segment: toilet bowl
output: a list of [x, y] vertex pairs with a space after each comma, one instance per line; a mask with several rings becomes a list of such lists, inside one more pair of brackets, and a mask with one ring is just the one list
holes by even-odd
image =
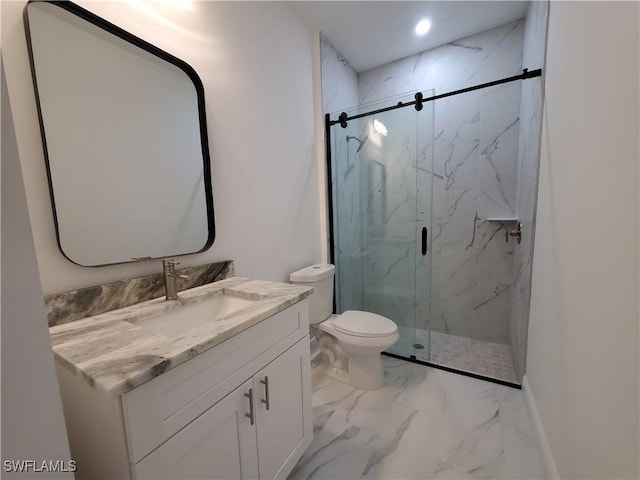
[[380, 353], [395, 343], [400, 338], [396, 324], [388, 318], [369, 312], [349, 310], [339, 315], [332, 315], [334, 266], [329, 264], [317, 264], [292, 273], [290, 278], [292, 283], [314, 287], [314, 292], [310, 298], [310, 310], [309, 314], [310, 324], [323, 334], [317, 339], [320, 345], [327, 345], [334, 366], [347, 368], [347, 383], [355, 388], [373, 390], [380, 388], [384, 385], [383, 372]]

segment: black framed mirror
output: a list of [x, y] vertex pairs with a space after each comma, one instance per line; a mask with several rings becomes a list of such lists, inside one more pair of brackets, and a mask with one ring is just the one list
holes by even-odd
[[201, 252], [211, 247], [215, 237], [213, 199], [203, 85], [195, 70], [183, 61], [70, 2], [48, 1], [30, 1], [25, 8], [26, 30], [58, 243], [61, 251], [71, 261], [82, 266], [97, 266]]

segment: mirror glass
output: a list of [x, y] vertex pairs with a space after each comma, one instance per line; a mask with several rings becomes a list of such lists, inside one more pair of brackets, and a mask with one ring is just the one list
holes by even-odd
[[210, 247], [214, 238], [213, 206], [203, 87], [198, 75], [189, 65], [72, 3], [38, 1], [27, 4], [26, 26], [59, 248], [68, 259], [83, 266], [95, 266], [200, 252]]

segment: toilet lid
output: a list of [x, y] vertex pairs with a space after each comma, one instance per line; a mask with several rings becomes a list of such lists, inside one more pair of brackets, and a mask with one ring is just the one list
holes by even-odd
[[333, 321], [336, 330], [349, 335], [364, 337], [379, 337], [391, 335], [397, 331], [397, 327], [395, 323], [387, 318], [370, 312], [356, 311], [349, 310], [341, 314], [338, 318]]

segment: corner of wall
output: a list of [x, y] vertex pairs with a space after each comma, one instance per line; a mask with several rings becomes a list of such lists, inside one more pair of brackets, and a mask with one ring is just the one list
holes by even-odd
[[[2, 218], [1, 254], [3, 282], [1, 291], [2, 301], [2, 346], [2, 451], [3, 469], [2, 478], [32, 478], [33, 472], [5, 465], [4, 461], [61, 461], [68, 467], [71, 460], [60, 396], [48, 331], [36, 258], [12, 113], [7, 90], [3, 61], [1, 74], [2, 106]], [[68, 471], [49, 472], [48, 478], [74, 478]]]
[[321, 53], [322, 36], [321, 32], [315, 32], [313, 37], [312, 52], [313, 105], [314, 113], [315, 148], [318, 176], [318, 188], [320, 215], [321, 255], [322, 261], [328, 263], [330, 260], [329, 249], [328, 216], [327, 171], [325, 159], [325, 145], [324, 116], [322, 84], [322, 51]]
[[537, 442], [537, 446], [545, 468], [546, 478], [555, 480], [561, 478], [548, 440], [543, 426], [527, 376], [525, 373], [522, 383], [522, 388], [525, 398], [526, 405], [529, 416], [534, 429]]

